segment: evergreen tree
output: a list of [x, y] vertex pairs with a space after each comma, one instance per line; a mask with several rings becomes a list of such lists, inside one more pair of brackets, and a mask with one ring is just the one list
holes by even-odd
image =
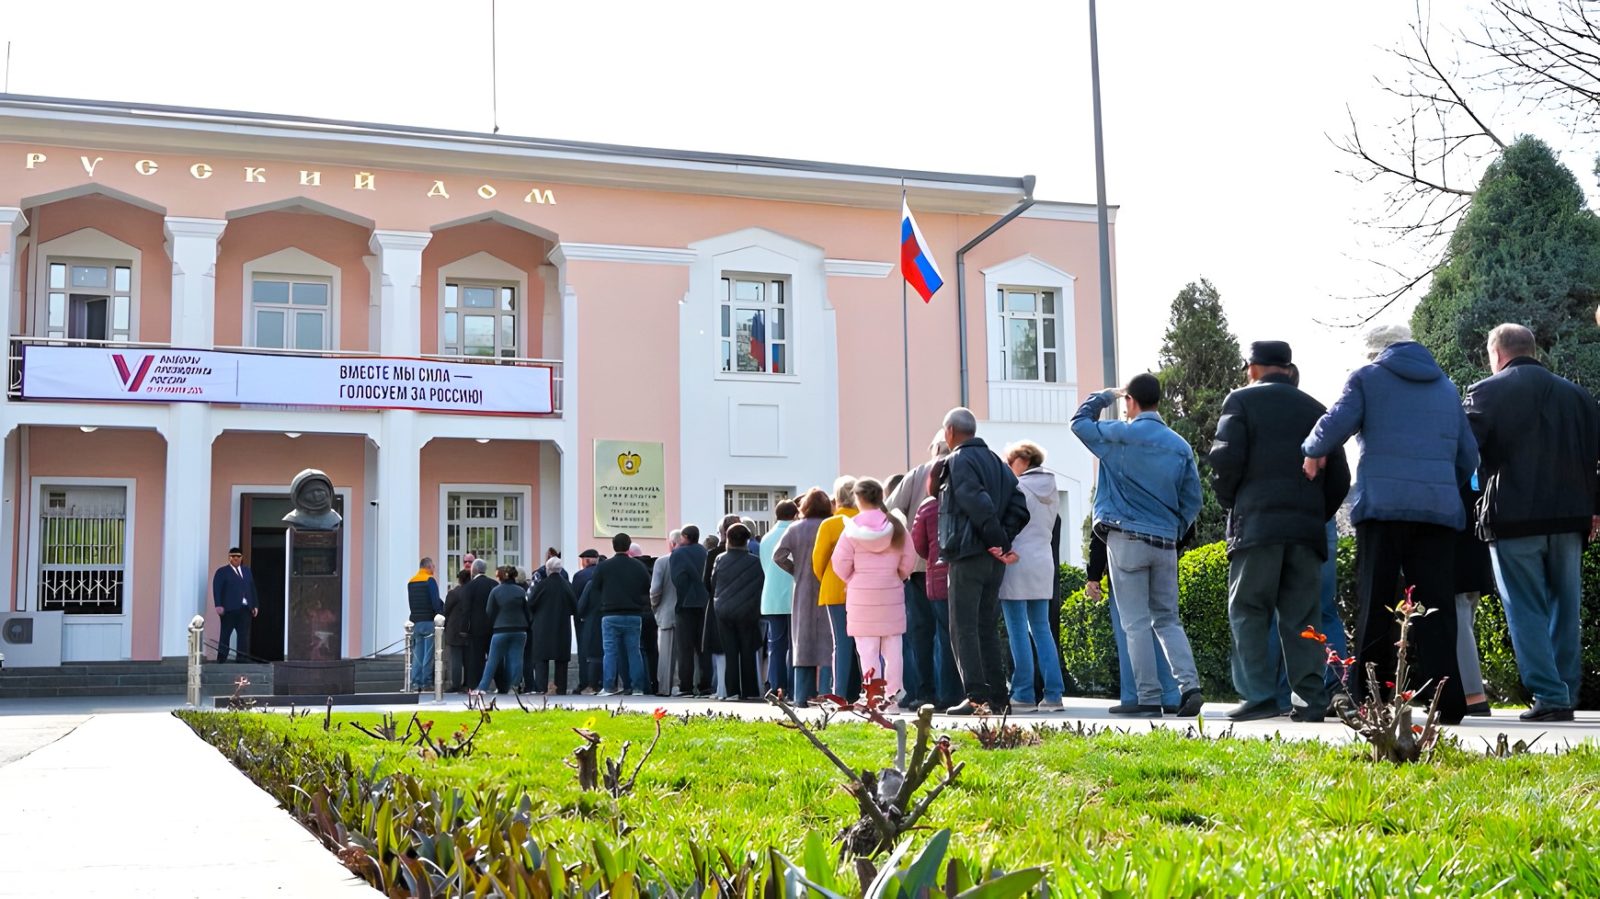
[[1551, 370], [1593, 389], [1600, 388], [1600, 331], [1594, 325], [1595, 306], [1600, 297], [1600, 219], [1586, 207], [1583, 191], [1573, 173], [1562, 165], [1548, 145], [1530, 135], [1514, 141], [1486, 171], [1469, 208], [1452, 235], [1445, 260], [1412, 315], [1415, 338], [1432, 351], [1448, 375], [1463, 389], [1489, 375], [1485, 344], [1488, 331], [1502, 322], [1518, 322], [1531, 328]]
[[1225, 516], [1212, 490], [1210, 469], [1204, 460], [1215, 436], [1221, 408], [1227, 394], [1244, 383], [1243, 360], [1237, 338], [1230, 332], [1217, 289], [1203, 277], [1198, 284], [1191, 282], [1174, 298], [1161, 352], [1162, 413], [1168, 424], [1191, 445], [1197, 458], [1203, 490], [1203, 504], [1196, 526], [1194, 547], [1224, 539]]

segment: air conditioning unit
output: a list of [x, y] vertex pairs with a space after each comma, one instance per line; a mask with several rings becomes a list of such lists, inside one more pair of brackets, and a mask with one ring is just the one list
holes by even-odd
[[6, 668], [59, 667], [61, 663], [61, 645], [63, 612], [0, 612], [0, 650]]

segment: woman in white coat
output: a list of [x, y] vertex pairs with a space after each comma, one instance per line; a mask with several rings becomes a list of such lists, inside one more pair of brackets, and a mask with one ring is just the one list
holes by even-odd
[[[1037, 444], [1024, 440], [1008, 447], [1004, 456], [1016, 475], [1031, 518], [1013, 542], [1012, 550], [1019, 556], [1017, 562], [1006, 567], [999, 595], [1013, 661], [1010, 701], [1012, 712], [1063, 710], [1064, 682], [1059, 655], [1054, 645], [1049, 616], [1049, 602], [1057, 575], [1050, 542], [1061, 504], [1054, 474], [1042, 468], [1045, 453]], [[1035, 693], [1035, 658], [1045, 688], [1042, 703]]]

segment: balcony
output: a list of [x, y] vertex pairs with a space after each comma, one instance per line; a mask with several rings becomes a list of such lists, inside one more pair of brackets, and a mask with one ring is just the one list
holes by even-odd
[[[207, 351], [161, 343], [11, 337], [7, 399], [22, 401], [200, 401], [228, 405], [331, 409], [357, 411], [402, 408], [461, 414], [515, 414], [555, 417], [563, 415], [564, 367], [560, 360], [526, 358], [425, 355], [419, 358], [386, 357], [363, 351], [307, 351], [221, 346]], [[32, 384], [33, 397], [24, 396], [26, 348], [75, 348], [79, 353], [52, 352], [37, 378], [46, 384]], [[529, 368], [527, 373], [502, 373], [494, 377], [475, 369]], [[349, 365], [319, 366], [304, 360], [347, 360]], [[549, 409], [540, 401], [546, 382], [543, 372], [548, 371]], [[300, 384], [314, 384], [324, 396], [318, 397], [315, 390], [295, 391]], [[105, 368], [103, 377], [88, 370], [97, 364]]]

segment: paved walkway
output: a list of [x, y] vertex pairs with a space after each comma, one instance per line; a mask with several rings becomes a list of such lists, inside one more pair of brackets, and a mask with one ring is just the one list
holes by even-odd
[[11, 897], [238, 897], [373, 897], [379, 894], [349, 873], [269, 797], [167, 712], [72, 716], [0, 716], [0, 856], [0, 896]]
[[[268, 796], [168, 712], [181, 706], [180, 697], [12, 700], [0, 704], [0, 887], [0, 897], [83, 896], [176, 897], [369, 897], [377, 894], [348, 873]], [[1452, 728], [1467, 750], [1477, 751], [1503, 733], [1513, 742], [1543, 735], [1534, 748], [1546, 750], [1600, 737], [1600, 712], [1583, 712], [1573, 724], [1529, 725], [1508, 710]], [[1023, 716], [1015, 720], [1118, 727], [1139, 733], [1154, 727], [1188, 729], [1192, 719], [1124, 720], [1108, 714], [1109, 701], [1071, 699], [1068, 713]], [[1233, 726], [1234, 734], [1348, 742], [1354, 735], [1340, 724], [1303, 725], [1284, 718]], [[757, 719], [773, 718], [779, 713], [765, 704], [622, 697], [623, 706], [644, 711], [663, 706], [674, 713], [712, 710]], [[448, 695], [444, 704], [348, 708], [340, 711], [462, 710], [462, 697]], [[1225, 703], [1206, 706], [1205, 732], [1215, 734], [1227, 729]], [[559, 697], [560, 705], [581, 708], [615, 707], [619, 698]], [[963, 719], [940, 718], [954, 727], [967, 726]]]

